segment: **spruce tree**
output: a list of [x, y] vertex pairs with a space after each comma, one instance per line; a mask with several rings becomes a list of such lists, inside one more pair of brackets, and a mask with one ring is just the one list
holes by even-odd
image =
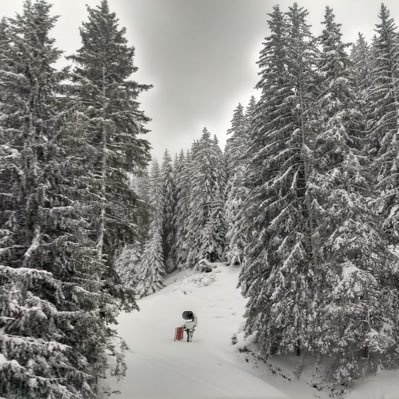
[[189, 214], [187, 230], [187, 238], [189, 250], [187, 261], [189, 267], [195, 267], [201, 259], [205, 259], [209, 261], [221, 261], [223, 256], [225, 229], [223, 212], [224, 200], [223, 196], [224, 184], [224, 175], [222, 163], [222, 154], [217, 142], [214, 138], [213, 141], [208, 130], [204, 128], [200, 141], [194, 143], [191, 151], [192, 157], [190, 168], [190, 192], [189, 196], [191, 209]]
[[175, 253], [177, 268], [182, 269], [187, 267], [187, 260], [189, 249], [187, 221], [190, 213], [190, 190], [191, 186], [190, 181], [190, 175], [191, 155], [189, 151], [185, 156], [182, 151], [174, 165], [176, 184], [176, 200], [175, 225], [176, 233], [174, 253]]
[[353, 83], [353, 87], [355, 96], [356, 108], [358, 112], [357, 121], [358, 119], [357, 130], [352, 139], [356, 139], [358, 148], [363, 150], [366, 157], [369, 149], [367, 146], [367, 127], [370, 120], [370, 114], [373, 106], [370, 102], [369, 92], [370, 93], [373, 71], [371, 50], [363, 35], [359, 33], [356, 43], [352, 46], [350, 58], [351, 60], [351, 79]]
[[323, 23], [324, 28], [320, 38], [322, 49], [318, 63], [318, 67], [323, 77], [318, 104], [320, 125], [314, 148], [315, 160], [311, 182], [316, 217], [317, 261], [315, 280], [319, 291], [315, 303], [317, 318], [311, 326], [315, 334], [314, 348], [318, 353], [332, 357], [331, 375], [337, 385], [349, 385], [354, 377], [361, 375], [366, 371], [375, 370], [379, 359], [395, 348], [395, 309], [392, 302], [387, 294], [382, 282], [390, 273], [389, 255], [379, 221], [370, 209], [371, 190], [364, 158], [357, 147], [355, 139], [359, 118], [350, 70], [350, 62], [341, 39], [340, 25], [336, 23], [333, 11], [327, 6]]
[[163, 281], [166, 274], [166, 269], [164, 264], [162, 238], [164, 210], [164, 198], [161, 172], [158, 163], [154, 160], [152, 166], [150, 176], [150, 184], [149, 201], [151, 209], [150, 214], [150, 224], [148, 237], [145, 244], [139, 267], [138, 278], [138, 283], [135, 291], [137, 296], [142, 297], [153, 293], [163, 287]]
[[246, 117], [245, 119], [244, 107], [240, 104], [238, 104], [237, 108], [234, 110], [230, 128], [228, 129], [227, 133], [229, 136], [226, 143], [225, 154], [227, 170], [227, 177], [228, 179], [233, 175], [235, 170], [240, 163], [241, 158], [242, 154], [243, 144], [247, 130]]
[[162, 232], [163, 256], [167, 273], [174, 271], [176, 262], [173, 244], [176, 239], [175, 222], [176, 194], [176, 186], [172, 161], [167, 149], [164, 154], [161, 172], [161, 181], [163, 201]]
[[399, 194], [397, 186], [398, 155], [399, 103], [398, 98], [399, 58], [398, 35], [397, 28], [386, 6], [382, 4], [379, 15], [380, 21], [376, 26], [376, 33], [372, 48], [373, 58], [372, 63], [371, 86], [369, 90], [368, 100], [370, 104], [370, 111], [368, 125], [368, 151], [374, 159], [373, 166], [373, 173], [376, 177], [376, 189], [381, 193], [378, 207], [384, 222], [384, 228], [391, 241], [396, 243], [398, 239], [398, 223], [399, 217], [398, 210]]
[[[107, 0], [102, 0], [98, 7], [88, 7], [89, 19], [84, 22], [80, 31], [83, 46], [70, 58], [75, 64], [72, 76], [73, 84], [70, 89], [80, 113], [85, 117], [85, 132], [93, 153], [91, 162], [87, 166], [92, 178], [92, 228], [96, 243], [97, 259], [108, 266], [104, 277], [110, 290], [116, 295], [122, 295], [122, 301], [131, 301], [117, 286], [118, 281], [113, 265], [116, 256], [125, 244], [132, 244], [139, 234], [137, 229], [138, 217], [137, 205], [138, 197], [129, 184], [129, 174], [141, 171], [146, 165], [149, 159], [149, 143], [139, 136], [147, 132], [144, 126], [148, 119], [140, 109], [137, 99], [140, 92], [147, 89], [151, 86], [139, 84], [129, 78], [137, 69], [133, 62], [134, 48], [128, 45], [124, 28], [120, 28], [115, 13], [110, 12]], [[117, 287], [111, 289], [112, 284]]]
[[71, 121], [67, 122], [68, 106], [60, 95], [66, 71], [57, 72], [53, 66], [61, 54], [49, 36], [57, 18], [50, 16], [50, 5], [43, 0], [24, 2], [23, 12], [2, 25], [0, 83], [2, 87], [1, 96], [1, 166], [2, 196], [7, 200], [2, 202], [1, 217], [7, 232], [1, 240], [0, 293], [0, 351], [2, 362], [0, 373], [0, 394], [9, 397], [94, 398], [97, 389], [96, 379], [106, 368], [106, 349], [112, 349], [112, 332], [108, 331], [98, 313], [99, 284], [96, 263], [92, 260], [94, 247], [89, 235], [87, 218], [81, 200], [83, 165], [82, 141], [69, 130]]
[[134, 289], [137, 284], [137, 282], [142, 276], [136, 277], [139, 273], [139, 266], [141, 262], [142, 252], [141, 245], [136, 245], [132, 244], [124, 247], [117, 259], [115, 263], [115, 267], [118, 274], [123, 284]]
[[243, 202], [246, 198], [247, 191], [244, 184], [244, 172], [246, 163], [246, 159], [244, 155], [247, 148], [249, 127], [248, 116], [244, 113], [244, 109], [241, 104], [235, 109], [231, 123], [231, 127], [228, 131], [229, 137], [226, 144], [225, 155], [227, 171], [226, 198], [225, 206], [226, 232], [226, 258], [229, 264], [241, 264], [244, 244], [239, 231], [239, 225], [238, 218], [243, 206]]
[[246, 312], [248, 333], [257, 332], [256, 338], [262, 352], [266, 354], [296, 350], [299, 355], [302, 348], [309, 348], [311, 339], [308, 329], [313, 293], [312, 276], [313, 272], [312, 229], [312, 214], [308, 187], [311, 156], [310, 144], [313, 136], [311, 111], [314, 99], [315, 83], [314, 71], [315, 55], [314, 41], [306, 21], [307, 11], [294, 4], [285, 16], [276, 5], [268, 21], [271, 34], [267, 37], [258, 62], [261, 70], [258, 86], [263, 92], [254, 112], [252, 128], [250, 134], [248, 154], [250, 154], [245, 181], [249, 191], [248, 199], [244, 206], [244, 227], [247, 232], [247, 245], [240, 280], [244, 293], [249, 299]]
[[[249, 155], [247, 151], [249, 144], [249, 134], [252, 127], [252, 119], [256, 105], [256, 99], [252, 96], [246, 110], [245, 116], [245, 129], [240, 130], [240, 138], [238, 142], [239, 146], [232, 146], [232, 148], [237, 147], [235, 151], [236, 153], [235, 159], [237, 164], [231, 173], [227, 170], [228, 180], [226, 186], [226, 192], [225, 215], [227, 231], [226, 232], [226, 257], [228, 262], [234, 264], [242, 264], [244, 251], [247, 244], [246, 236], [244, 227], [245, 223], [244, 207], [249, 193], [248, 187], [245, 183], [245, 178], [247, 170]], [[229, 149], [226, 145], [226, 154]]]

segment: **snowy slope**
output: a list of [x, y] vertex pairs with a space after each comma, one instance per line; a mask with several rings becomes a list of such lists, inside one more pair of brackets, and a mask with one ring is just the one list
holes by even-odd
[[[212, 273], [204, 274], [185, 272], [174, 274], [168, 278], [168, 286], [156, 294], [139, 301], [140, 311], [122, 315], [119, 320], [119, 333], [126, 341], [130, 349], [127, 354], [127, 377], [120, 382], [107, 381], [111, 388], [121, 392], [120, 399], [268, 399], [293, 398], [297, 399], [328, 398], [327, 392], [318, 392], [293, 377], [294, 363], [291, 362], [292, 370], [285, 369], [282, 373], [274, 373], [263, 364], [253, 364], [251, 357], [237, 351], [237, 345], [232, 345], [231, 337], [240, 329], [245, 302], [236, 288], [239, 270], [219, 264]], [[198, 326], [192, 343], [173, 341], [174, 329], [183, 322], [181, 315], [184, 310], [193, 310], [198, 316]], [[351, 399], [369, 398], [374, 399], [399, 399], [399, 394], [395, 396], [358, 396], [367, 392], [379, 393], [375, 383], [373, 392], [366, 383], [359, 383]], [[283, 374], [290, 378], [282, 378]]]
[[[239, 329], [245, 303], [237, 288], [238, 269], [219, 265], [214, 272], [206, 274], [178, 274], [170, 277], [168, 286], [156, 294], [139, 301], [140, 312], [122, 315], [119, 321], [119, 333], [127, 342], [130, 349], [127, 355], [127, 377], [118, 383], [111, 382], [113, 389], [121, 391], [120, 399], [220, 399], [224, 398], [249, 399], [310, 398], [310, 392], [306, 387], [300, 390], [285, 384], [277, 377], [270, 377], [266, 380], [259, 377], [259, 371], [255, 370], [240, 357], [231, 342], [232, 334]], [[193, 310], [198, 316], [198, 326], [192, 343], [173, 341], [174, 329], [183, 322], [181, 315], [184, 310]]]
[[353, 390], [352, 392], [348, 394], [347, 399], [399, 399], [399, 370], [384, 370], [375, 375], [358, 381], [354, 383]]

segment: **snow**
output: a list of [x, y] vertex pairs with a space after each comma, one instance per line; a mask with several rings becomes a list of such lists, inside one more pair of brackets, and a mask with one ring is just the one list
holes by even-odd
[[[119, 333], [126, 341], [129, 347], [126, 357], [127, 369], [126, 377], [118, 382], [110, 378], [103, 384], [112, 392], [120, 391], [119, 399], [139, 398], [144, 399], [294, 399], [328, 398], [328, 392], [311, 388], [313, 367], [310, 363], [305, 367], [299, 380], [296, 376], [298, 358], [294, 356], [285, 356], [270, 362], [255, 361], [254, 356], [247, 352], [238, 353], [245, 339], [250, 345], [251, 337], [244, 338], [242, 330], [245, 301], [237, 288], [239, 268], [226, 266], [218, 263], [211, 273], [200, 273], [186, 270], [174, 273], [168, 277], [165, 288], [158, 292], [139, 301], [140, 311], [119, 316]], [[356, 383], [353, 391], [345, 399], [398, 399], [397, 386], [399, 371], [393, 372], [384, 371], [377, 376]], [[185, 321], [180, 317], [184, 310], [191, 310], [198, 316], [198, 325], [191, 343], [183, 342], [174, 342], [174, 329]], [[236, 342], [238, 337], [238, 344], [232, 345], [233, 335]]]
[[4, 355], [0, 353], [0, 368], [2, 363], [3, 364], [7, 362], [7, 360]]
[[[295, 397], [299, 399], [309, 399], [309, 389], [301, 389], [303, 396], [299, 396], [296, 388], [286, 387], [284, 382], [275, 377], [260, 376], [254, 365], [247, 363], [232, 343], [232, 337], [242, 323], [245, 301], [236, 287], [239, 269], [218, 264], [216, 268], [210, 273], [183, 272], [174, 274], [167, 279], [168, 286], [159, 292], [138, 302], [141, 311], [122, 315], [119, 319], [119, 333], [127, 342], [130, 349], [127, 354], [127, 376], [119, 382], [108, 380], [112, 390], [121, 391], [120, 399], [138, 398], [143, 399], [234, 399], [274, 399]], [[184, 310], [192, 310], [198, 317], [198, 325], [191, 343], [183, 342], [174, 342], [174, 329], [185, 321], [180, 317]]]
[[376, 376], [371, 376], [366, 379], [359, 380], [354, 383], [353, 391], [347, 396], [347, 399], [399, 399], [399, 370], [385, 370], [378, 372]]

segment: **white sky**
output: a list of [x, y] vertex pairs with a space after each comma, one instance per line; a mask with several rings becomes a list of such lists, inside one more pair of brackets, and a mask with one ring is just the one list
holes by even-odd
[[[220, 143], [224, 145], [233, 110], [239, 102], [247, 103], [257, 81], [257, 69], [256, 62], [263, 39], [267, 34], [266, 14], [270, 12], [274, 4], [280, 4], [283, 11], [293, 2], [286, 0], [275, 1], [265, 0], [109, 0], [111, 10], [116, 12], [122, 26], [127, 27], [127, 37], [136, 50], [135, 64], [140, 68], [133, 78], [141, 83], [152, 83], [154, 88], [140, 97], [142, 108], [152, 120], [148, 127], [153, 131], [147, 136], [153, 147], [153, 155], [160, 158], [166, 147], [173, 153], [189, 147], [194, 139], [199, 137], [204, 126], [219, 137]], [[315, 34], [320, 33], [320, 24], [326, 4], [334, 8], [338, 22], [343, 24], [344, 39], [349, 42], [355, 40], [359, 31], [371, 38], [380, 6], [380, 0], [303, 0], [297, 2], [309, 10], [309, 20]], [[53, 33], [58, 46], [67, 56], [80, 47], [79, 27], [87, 15], [85, 4], [96, 5], [101, 0], [53, 0], [53, 12], [61, 16]], [[0, 16], [12, 16], [22, 8], [23, 0], [0, 0]], [[385, 0], [395, 20], [399, 20], [399, 0]]]

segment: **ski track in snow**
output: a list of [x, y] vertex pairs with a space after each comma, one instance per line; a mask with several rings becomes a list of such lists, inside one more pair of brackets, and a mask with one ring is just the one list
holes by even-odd
[[[120, 315], [118, 328], [120, 336], [124, 338], [129, 347], [126, 357], [127, 369], [126, 377], [119, 382], [109, 379], [106, 384], [113, 390], [118, 390], [122, 394], [113, 396], [117, 399], [292, 399], [328, 398], [328, 392], [318, 392], [294, 378], [289, 381], [271, 373], [265, 365], [261, 364], [257, 367], [252, 362], [246, 363], [244, 354], [238, 354], [237, 347], [231, 344], [232, 335], [238, 331], [243, 320], [245, 301], [236, 287], [238, 278], [239, 269], [219, 264], [212, 273], [200, 274], [187, 271], [172, 274], [167, 280], [167, 287], [157, 293], [139, 301], [140, 312]], [[399, 375], [398, 371], [355, 383], [355, 390], [347, 395], [347, 399], [399, 399], [398, 389], [391, 390], [390, 387], [398, 386], [396, 379]], [[192, 342], [174, 342], [174, 329], [184, 322], [180, 315], [186, 310], [192, 310], [198, 317], [198, 325]], [[296, 368], [293, 363], [291, 370], [286, 370], [289, 375]]]

